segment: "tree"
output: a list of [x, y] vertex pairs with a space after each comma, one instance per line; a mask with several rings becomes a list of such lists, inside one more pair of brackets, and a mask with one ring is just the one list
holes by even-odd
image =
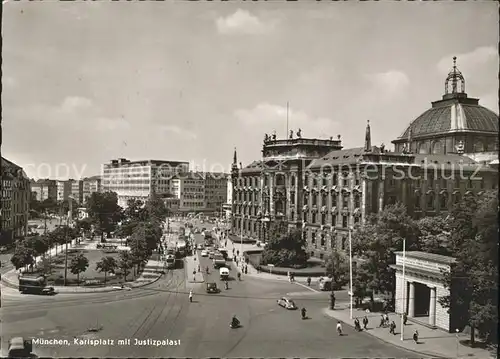
[[450, 238], [451, 231], [449, 223], [449, 218], [442, 216], [427, 217], [420, 218], [416, 223], [419, 233], [419, 239], [420, 249], [425, 252], [449, 256], [451, 255]]
[[330, 254], [326, 257], [325, 262], [325, 269], [326, 275], [332, 278], [333, 283], [333, 288], [341, 288], [349, 282], [349, 267], [348, 258], [342, 253], [335, 249], [333, 249]]
[[262, 253], [262, 264], [274, 264], [275, 266], [286, 267], [303, 267], [307, 264], [308, 256], [306, 250], [306, 241], [300, 230], [295, 230], [288, 233], [286, 232], [279, 236], [271, 237]]
[[17, 270], [18, 269], [27, 266], [32, 266], [34, 263], [34, 250], [25, 246], [21, 244], [21, 245], [16, 246], [13, 256], [11, 258], [11, 262]]
[[169, 213], [168, 209], [166, 208], [165, 203], [161, 197], [153, 190], [147, 201], [145, 203], [144, 209], [145, 209], [147, 217], [150, 221], [153, 220], [161, 222], [164, 222], [166, 217]]
[[459, 329], [468, 324], [471, 328], [471, 344], [475, 344], [475, 331], [477, 330], [482, 338], [487, 342], [496, 342], [497, 338], [498, 308], [498, 224], [497, 220], [498, 206], [497, 193], [491, 192], [480, 198], [469, 196], [463, 199], [453, 210], [451, 214], [451, 236], [452, 254], [456, 261], [451, 266], [450, 273], [444, 273], [444, 286], [450, 289], [450, 295], [440, 298], [439, 302], [450, 310], [455, 321], [454, 326]]
[[46, 253], [49, 247], [48, 241], [48, 237], [46, 236], [42, 236], [38, 235], [36, 236], [30, 237], [26, 237], [24, 240], [24, 246], [33, 250], [34, 255], [38, 256], [43, 255]]
[[92, 222], [96, 227], [97, 232], [101, 234], [101, 240], [104, 240], [104, 233], [110, 234], [114, 229], [119, 221], [122, 217], [122, 209], [118, 205], [118, 198], [116, 192], [105, 192], [103, 193], [93, 192], [87, 202], [87, 206], [89, 217], [92, 221]]
[[133, 261], [133, 257], [129, 251], [121, 251], [119, 257], [118, 266], [121, 270], [124, 277], [125, 282], [127, 277], [127, 276], [130, 272], [130, 270], [134, 265]]
[[89, 260], [82, 254], [84, 253], [79, 253], [78, 255], [72, 258], [70, 265], [70, 269], [71, 273], [77, 275], [77, 282], [79, 285], [79, 277], [80, 273], [85, 272], [89, 266]]
[[376, 214], [369, 216], [364, 226], [356, 228], [352, 236], [352, 240], [353, 254], [361, 259], [361, 263], [358, 269], [360, 273], [360, 280], [364, 281], [363, 285], [369, 292], [372, 302], [374, 292], [390, 294], [393, 301], [395, 294], [395, 279], [394, 270], [389, 266], [395, 263], [395, 252], [403, 249], [403, 239], [406, 239], [406, 250], [419, 250], [418, 233], [418, 229], [414, 221], [407, 215], [406, 208], [400, 204], [386, 206], [382, 211]]
[[139, 221], [144, 219], [145, 214], [145, 210], [144, 208], [145, 204], [143, 201], [135, 199], [129, 199], [127, 202], [127, 207], [124, 211], [124, 215], [127, 220], [130, 221]]
[[116, 261], [114, 257], [108, 256], [106, 256], [96, 263], [96, 269], [100, 272], [104, 272], [104, 283], [106, 283], [107, 277], [107, 273], [115, 273], [115, 271], [118, 266]]
[[39, 267], [44, 275], [48, 275], [52, 274], [54, 267], [54, 266], [50, 258], [46, 257], [42, 259], [39, 265]]

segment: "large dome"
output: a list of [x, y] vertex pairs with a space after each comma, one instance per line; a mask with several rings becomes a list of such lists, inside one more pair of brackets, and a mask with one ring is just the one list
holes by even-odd
[[452, 132], [484, 132], [497, 134], [499, 130], [499, 118], [494, 112], [478, 104], [479, 100], [468, 98], [465, 93], [465, 98], [458, 97], [437, 101], [432, 103], [432, 107], [423, 113], [408, 126], [398, 139], [402, 139], [406, 140], [410, 134], [410, 128], [412, 138], [416, 138], [435, 134], [440, 134]]
[[497, 150], [498, 146], [497, 138], [499, 129], [499, 118], [497, 114], [479, 104], [479, 99], [468, 97], [465, 91], [465, 79], [456, 66], [456, 58], [455, 56], [453, 67], [445, 82], [445, 93], [441, 100], [432, 102], [432, 107], [413, 120], [399, 137], [393, 141], [398, 152], [403, 151], [422, 153], [432, 153], [439, 154], [454, 153], [457, 146], [463, 147], [466, 152], [481, 152]]

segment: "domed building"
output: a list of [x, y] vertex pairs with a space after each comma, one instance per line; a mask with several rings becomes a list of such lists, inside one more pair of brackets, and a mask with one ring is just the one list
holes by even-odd
[[490, 162], [498, 157], [498, 142], [499, 120], [498, 115], [479, 104], [479, 99], [469, 97], [465, 91], [465, 78], [456, 66], [456, 57], [453, 57], [453, 68], [446, 78], [445, 85], [445, 93], [441, 100], [432, 102], [432, 107], [413, 120], [400, 136], [392, 142], [395, 146], [395, 152], [439, 155], [452, 154], [464, 154], [479, 162]]

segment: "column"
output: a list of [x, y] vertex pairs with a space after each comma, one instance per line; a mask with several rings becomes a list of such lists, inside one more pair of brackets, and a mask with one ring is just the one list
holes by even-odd
[[414, 317], [414, 313], [415, 293], [415, 283], [413, 282], [409, 282], [410, 286], [408, 300], [408, 307], [407, 311], [408, 317]]
[[429, 285], [430, 289], [430, 293], [429, 312], [429, 325], [434, 326], [435, 326], [436, 322], [436, 287], [430, 287]]
[[382, 211], [384, 206], [385, 182], [385, 178], [381, 177], [379, 180], [378, 199], [378, 212]]
[[270, 174], [272, 175], [269, 175], [269, 204], [270, 210], [269, 208], [270, 214], [270, 216], [274, 218], [274, 192], [274, 174]]
[[263, 198], [264, 186], [264, 178], [262, 174], [260, 177], [260, 184], [259, 201], [259, 206], [263, 216], [265, 213], [264, 202]]
[[362, 183], [361, 190], [361, 223], [364, 223], [365, 219], [366, 207], [366, 199], [368, 194], [367, 191], [367, 179], [365, 178], [361, 178], [361, 185]]

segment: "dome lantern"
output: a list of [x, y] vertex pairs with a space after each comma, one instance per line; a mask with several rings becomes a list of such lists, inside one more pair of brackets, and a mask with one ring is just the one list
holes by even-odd
[[[445, 81], [445, 96], [450, 94], [456, 94], [458, 93], [465, 94], [465, 79], [461, 72], [457, 69], [456, 62], [457, 57], [455, 56], [453, 59], [453, 69], [449, 73]], [[460, 81], [460, 92], [458, 92], [458, 84]], [[451, 92], [449, 91], [451, 87]]]

